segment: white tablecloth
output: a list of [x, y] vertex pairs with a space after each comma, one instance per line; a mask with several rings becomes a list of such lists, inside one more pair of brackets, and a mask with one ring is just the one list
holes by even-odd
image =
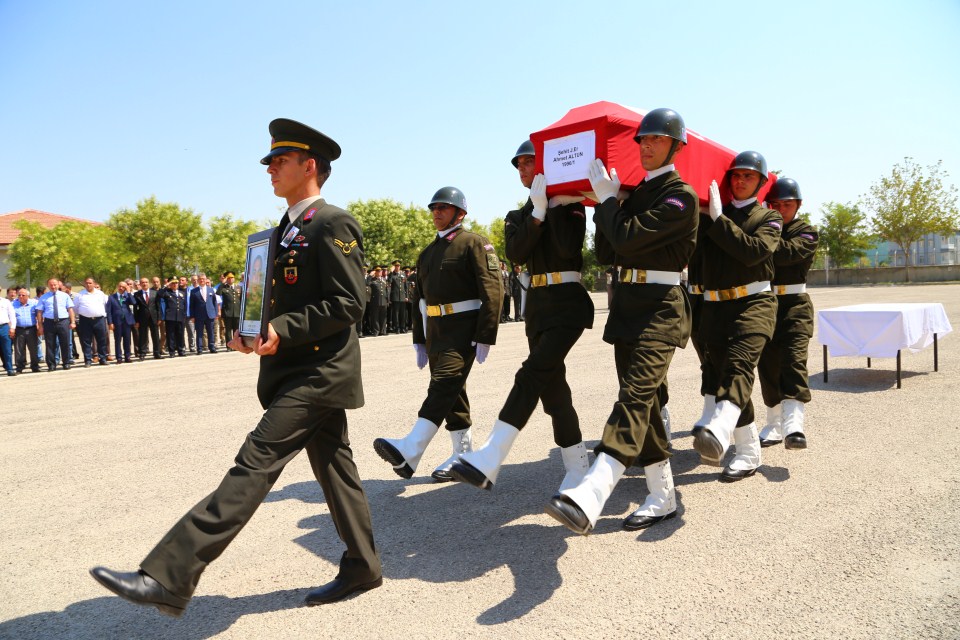
[[930, 345], [935, 334], [941, 337], [953, 330], [941, 303], [902, 303], [898, 304], [863, 304], [826, 309], [818, 312], [818, 337], [821, 344], [827, 345], [831, 356], [895, 357], [898, 351], [904, 349], [916, 352]]

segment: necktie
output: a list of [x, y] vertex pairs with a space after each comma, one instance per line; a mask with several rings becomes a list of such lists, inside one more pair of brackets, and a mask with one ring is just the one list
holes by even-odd
[[204, 302], [206, 301], [206, 290], [204, 286], [202, 289], [201, 287], [201, 295]]
[[58, 306], [56, 292], [52, 292], [53, 308], [53, 312], [54, 320], [57, 321], [59, 320]]

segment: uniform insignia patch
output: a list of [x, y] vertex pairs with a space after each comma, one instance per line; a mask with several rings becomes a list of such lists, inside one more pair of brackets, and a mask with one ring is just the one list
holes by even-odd
[[486, 254], [488, 269], [494, 271], [498, 271], [500, 263], [498, 256], [494, 252]]
[[664, 204], [669, 204], [674, 206], [681, 210], [681, 211], [685, 210], [685, 205], [679, 198], [673, 197], [669, 197], [664, 200]]
[[298, 271], [297, 267], [284, 267], [284, 280], [288, 285], [292, 285], [296, 283], [298, 279]]
[[304, 221], [308, 221], [312, 220], [313, 217], [317, 210], [316, 208], [311, 208], [305, 213], [304, 217]]
[[448, 234], [445, 238], [448, 242], [452, 242], [456, 237], [459, 233], [459, 229]]
[[301, 235], [299, 235], [294, 238], [295, 243], [296, 242], [301, 243], [305, 238], [305, 236]]
[[301, 244], [301, 247], [308, 247], [309, 245], [310, 244], [305, 242]]
[[335, 245], [339, 247], [342, 252], [345, 256], [350, 254], [355, 247], [356, 247], [358, 243], [355, 239], [349, 242], [345, 242], [335, 238], [333, 241]]
[[767, 224], [779, 230], [781, 229], [781, 224], [775, 221], [769, 221]]

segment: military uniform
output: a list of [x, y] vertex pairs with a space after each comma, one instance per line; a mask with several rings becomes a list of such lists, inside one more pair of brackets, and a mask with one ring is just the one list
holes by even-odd
[[229, 285], [223, 282], [217, 290], [217, 294], [221, 296], [221, 315], [223, 322], [226, 342], [230, 342], [233, 337], [234, 333], [238, 330], [240, 317], [240, 311], [242, 296], [240, 287], [237, 284]]
[[[474, 343], [495, 345], [502, 297], [498, 258], [487, 239], [462, 229], [453, 230], [445, 237], [438, 237], [422, 252], [417, 261], [416, 301], [423, 299], [427, 306], [426, 335], [423, 322], [414, 322], [413, 341], [427, 347], [431, 377], [427, 396], [417, 415], [439, 426], [445, 420], [447, 431], [453, 431], [469, 428], [471, 424], [468, 399], [465, 384], [475, 357]], [[477, 299], [481, 304], [476, 310], [440, 315], [442, 305]]]
[[805, 403], [811, 400], [806, 364], [809, 340], [813, 337], [814, 323], [814, 309], [809, 296], [804, 292], [791, 293], [805, 287], [808, 272], [812, 264], [818, 244], [818, 234], [815, 228], [798, 217], [784, 226], [778, 245], [773, 257], [775, 272], [772, 282], [772, 287], [778, 301], [776, 325], [772, 339], [763, 350], [758, 367], [758, 372], [765, 405], [772, 407], [778, 404], [784, 399], [795, 399]]
[[[334, 600], [354, 591], [380, 586], [381, 568], [373, 537], [369, 509], [349, 444], [345, 410], [363, 406], [359, 343], [353, 329], [363, 310], [362, 237], [358, 223], [348, 213], [315, 196], [290, 208], [299, 213], [291, 223], [286, 214], [271, 239], [276, 255], [272, 270], [272, 297], [269, 302], [270, 324], [280, 339], [275, 355], [261, 356], [257, 392], [265, 413], [236, 456], [236, 463], [213, 493], [202, 500], [178, 522], [141, 564], [142, 570], [180, 599], [174, 603], [181, 611], [207, 564], [219, 556], [255, 512], [285, 466], [302, 449], [306, 449], [314, 474], [323, 490], [337, 532], [346, 545], [337, 579], [329, 587], [307, 597], [308, 604]], [[290, 226], [300, 227], [299, 233], [286, 247], [279, 243]], [[271, 155], [291, 150], [275, 141]], [[139, 601], [151, 605], [155, 588]], [[273, 135], [275, 123], [291, 123], [282, 119], [270, 124]], [[108, 575], [105, 584], [120, 581]]]
[[[781, 215], [754, 202], [741, 208], [728, 204], [723, 207], [723, 216], [714, 222], [706, 218], [701, 223], [706, 227], [703, 237], [703, 279], [705, 291], [700, 329], [700, 340], [706, 347], [707, 356], [716, 378], [706, 391], [715, 396], [718, 403], [726, 399], [741, 409], [736, 424], [737, 428], [754, 423], [754, 409], [751, 399], [755, 367], [765, 344], [773, 336], [777, 304], [776, 296], [769, 290], [724, 300], [739, 288], [755, 282], [769, 282], [773, 276], [773, 254], [780, 236], [782, 221]], [[716, 297], [710, 292], [721, 292]]]
[[[675, 170], [642, 182], [620, 206], [611, 198], [597, 206], [594, 216], [597, 232], [595, 241], [600, 264], [614, 263], [620, 267], [620, 279], [614, 291], [610, 312], [604, 332], [604, 340], [613, 345], [620, 386], [619, 397], [607, 422], [597, 453], [605, 452], [623, 465], [648, 466], [669, 459], [668, 443], [660, 411], [667, 371], [675, 349], [685, 346], [691, 331], [691, 312], [687, 295], [679, 284], [651, 282], [650, 271], [678, 274], [689, 262], [695, 246], [699, 212], [699, 197]], [[663, 280], [672, 282], [672, 276], [659, 276]]]
[[404, 275], [398, 271], [391, 271], [387, 279], [389, 290], [390, 318], [391, 330], [397, 333], [406, 333], [406, 327], [407, 321], [405, 311], [406, 283], [406, 279]]
[[186, 321], [186, 297], [182, 291], [165, 288], [158, 296], [164, 309], [163, 318], [167, 327], [166, 336], [168, 353], [171, 357], [175, 354], [185, 356], [185, 348], [184, 325]]
[[573, 407], [570, 388], [566, 381], [564, 359], [585, 330], [593, 327], [594, 306], [584, 287], [577, 281], [553, 284], [548, 281], [552, 274], [564, 272], [579, 274], [583, 267], [582, 249], [586, 225], [584, 206], [578, 203], [547, 208], [544, 222], [537, 226], [532, 216], [533, 204], [529, 199], [522, 208], [508, 213], [505, 222], [505, 237], [507, 257], [513, 262], [527, 264], [531, 274], [531, 285], [526, 303], [525, 328], [530, 354], [516, 375], [513, 387], [499, 415], [499, 419], [521, 430], [529, 420], [539, 400], [543, 405], [544, 412], [552, 418], [555, 443], [561, 447], [568, 447], [582, 441], [577, 413]]
[[[584, 207], [579, 203], [547, 207], [540, 222], [534, 216], [534, 203], [529, 199], [521, 209], [509, 212], [505, 221], [506, 256], [514, 262], [528, 264], [532, 274], [526, 314], [526, 332], [530, 352], [515, 376], [514, 384], [486, 443], [475, 451], [462, 454], [450, 470], [453, 477], [488, 490], [495, 484], [501, 467], [518, 434], [528, 422], [539, 401], [552, 420], [555, 442], [559, 446], [568, 473], [572, 468], [582, 476], [586, 466], [586, 452], [565, 374], [565, 358], [585, 329], [592, 327], [594, 307], [579, 278], [583, 266], [582, 251], [586, 225]], [[509, 285], [512, 278], [510, 273], [505, 279]]]

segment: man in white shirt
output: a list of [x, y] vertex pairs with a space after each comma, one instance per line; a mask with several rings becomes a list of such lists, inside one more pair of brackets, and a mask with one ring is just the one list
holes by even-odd
[[107, 342], [106, 307], [108, 299], [107, 295], [97, 288], [93, 277], [87, 277], [84, 284], [85, 288], [76, 295], [74, 302], [75, 312], [77, 316], [77, 328], [84, 357], [84, 367], [90, 367], [93, 359], [93, 339], [95, 338], [99, 361], [99, 365], [107, 365]]
[[[15, 312], [9, 299], [5, 297], [0, 299], [0, 356], [2, 356], [2, 362], [8, 376], [16, 376], [12, 351], [12, 341], [15, 336], [17, 324], [17, 320]], [[13, 289], [11, 286], [8, 292]]]

